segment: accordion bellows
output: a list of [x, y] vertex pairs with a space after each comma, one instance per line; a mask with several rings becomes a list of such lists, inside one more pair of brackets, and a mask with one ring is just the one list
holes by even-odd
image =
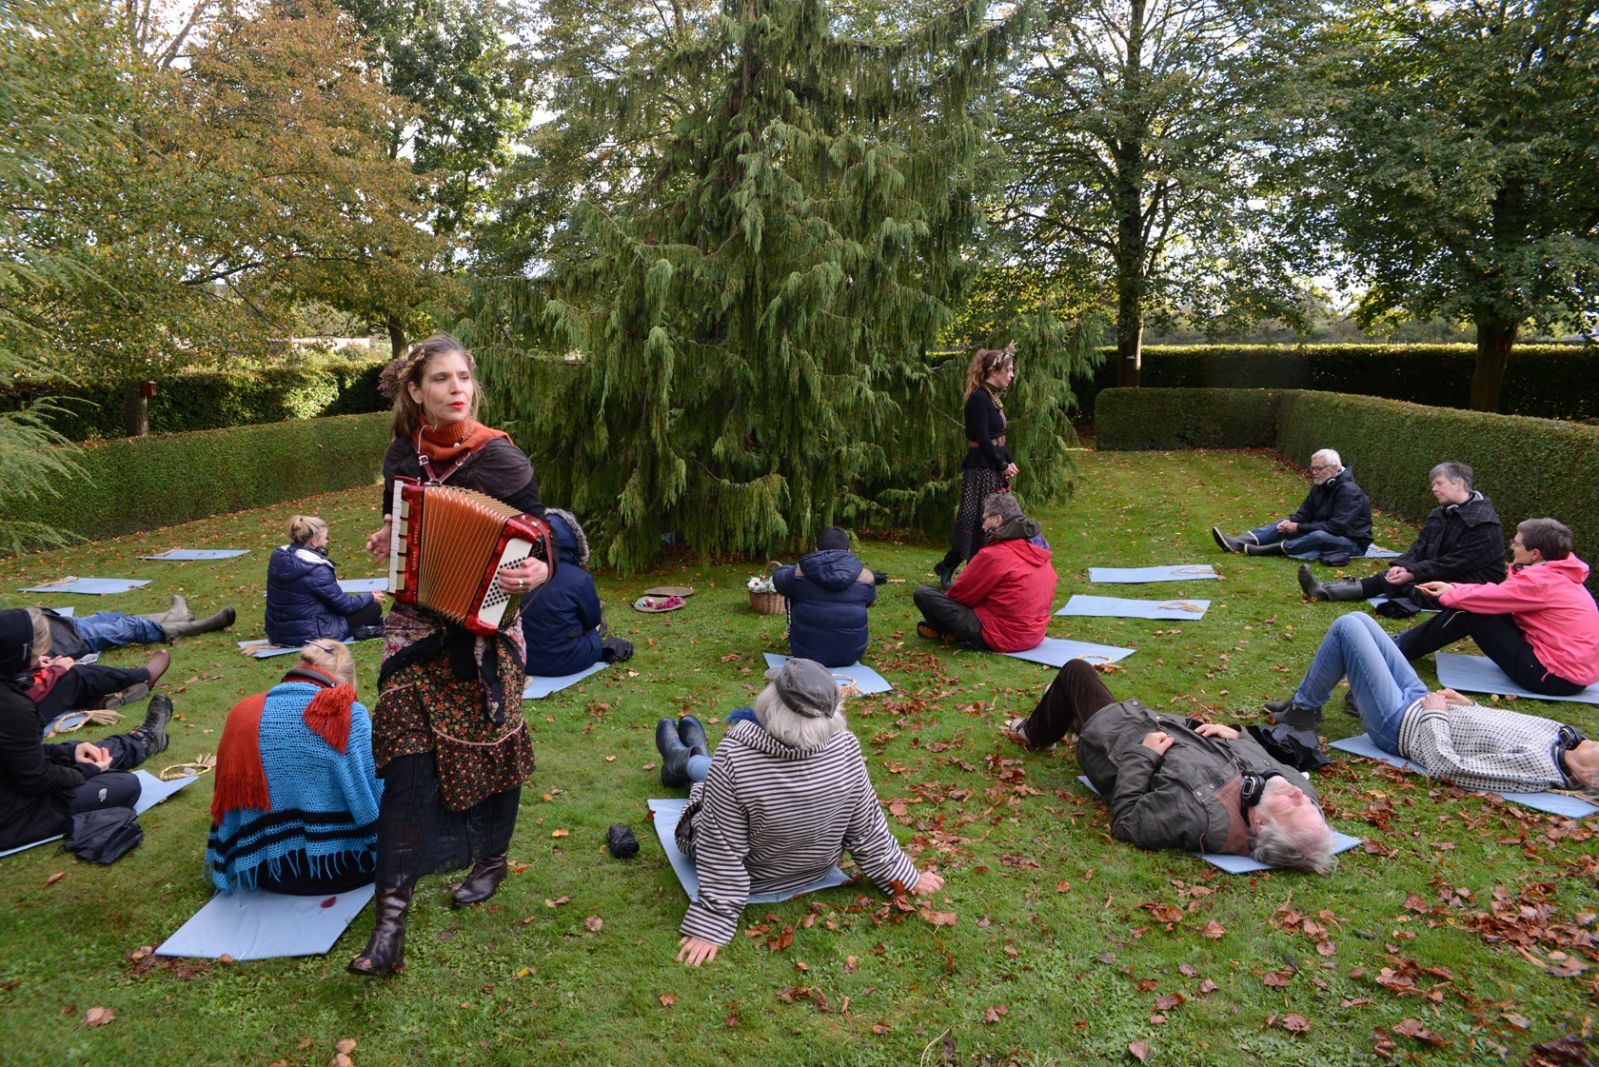
[[553, 565], [547, 525], [486, 494], [450, 486], [426, 485], [404, 478], [395, 480], [389, 580], [396, 603], [413, 605], [442, 616], [476, 634], [493, 635], [507, 618], [515, 617], [522, 595], [505, 590], [498, 581], [499, 572], [534, 555]]

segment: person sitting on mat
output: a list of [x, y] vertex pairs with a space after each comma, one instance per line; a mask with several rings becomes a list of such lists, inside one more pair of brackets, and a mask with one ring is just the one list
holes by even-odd
[[345, 593], [338, 584], [335, 564], [328, 555], [329, 531], [327, 523], [317, 516], [293, 515], [288, 524], [290, 542], [274, 550], [269, 561], [266, 593], [265, 630], [269, 641], [281, 647], [299, 647], [318, 638], [344, 639], [382, 636], [382, 592]]
[[1515, 684], [1538, 694], [1571, 697], [1599, 680], [1599, 607], [1584, 585], [1590, 567], [1574, 554], [1571, 530], [1553, 518], [1534, 518], [1520, 523], [1511, 544], [1513, 564], [1509, 576], [1501, 583], [1468, 584], [1433, 581], [1418, 586], [1421, 592], [1437, 599], [1444, 609], [1425, 623], [1402, 632], [1395, 640], [1404, 657], [1411, 661], [1468, 636]]
[[151, 698], [143, 724], [133, 730], [95, 742], [42, 743], [45, 721], [37, 704], [24, 696], [33, 666], [50, 651], [50, 627], [41, 614], [22, 609], [0, 610], [0, 852], [69, 832], [72, 816], [107, 808], [133, 806], [141, 793], [139, 779], [129, 771], [168, 746], [167, 728], [172, 716], [172, 704], [166, 696]]
[[346, 892], [375, 880], [378, 811], [383, 788], [373, 763], [370, 714], [356, 698], [354, 662], [347, 646], [322, 638], [301, 648], [298, 663], [269, 692], [244, 699], [229, 712], [218, 747], [206, 864], [210, 881], [223, 894], [252, 888], [293, 895], [319, 895]]
[[1069, 732], [1077, 734], [1076, 754], [1080, 767], [1109, 806], [1112, 835], [1146, 849], [1178, 849], [1250, 856], [1265, 864], [1328, 874], [1335, 868], [1334, 837], [1321, 811], [1316, 790], [1298, 770], [1274, 759], [1251, 733], [1232, 726], [1158, 714], [1135, 699], [1117, 702], [1092, 666], [1081, 660], [1070, 660], [1060, 669], [1031, 715], [1010, 721], [1006, 728], [1030, 750], [1047, 750]]
[[916, 626], [922, 637], [962, 643], [973, 648], [1005, 653], [1037, 647], [1046, 636], [1051, 606], [1058, 579], [1051, 563], [1052, 552], [1042, 543], [1038, 523], [1024, 516], [1013, 494], [1005, 491], [993, 493], [984, 501], [982, 527], [988, 540], [946, 593], [925, 584], [917, 588], [912, 598], [925, 619]]
[[1490, 498], [1473, 489], [1473, 469], [1464, 463], [1449, 461], [1436, 465], [1429, 474], [1431, 492], [1439, 504], [1428, 515], [1415, 542], [1384, 573], [1361, 579], [1337, 579], [1324, 583], [1316, 581], [1308, 564], [1300, 564], [1297, 577], [1304, 594], [1312, 601], [1355, 601], [1383, 595], [1389, 599], [1377, 608], [1379, 614], [1401, 618], [1416, 614], [1417, 607], [1436, 608], [1438, 602], [1416, 591], [1417, 583], [1445, 580], [1473, 583], [1500, 583], [1505, 578], [1505, 544], [1500, 520]]
[[[151, 657], [144, 668], [119, 668], [79, 663], [72, 658], [47, 653], [36, 656], [30, 667], [31, 679], [24, 692], [47, 724], [65, 712], [100, 708], [115, 709], [144, 698], [166, 670], [170, 661], [170, 653], [162, 648]], [[50, 632], [48, 617], [39, 609], [23, 609], [29, 618], [31, 626]]]
[[560, 677], [575, 674], [600, 661], [617, 662], [630, 658], [634, 647], [624, 639], [604, 636], [605, 624], [593, 577], [584, 569], [590, 554], [585, 532], [572, 512], [547, 507], [544, 517], [561, 557], [549, 580], [522, 598], [520, 623], [527, 648], [526, 673], [533, 676]]
[[694, 782], [676, 833], [677, 846], [696, 864], [700, 891], [682, 920], [678, 960], [694, 967], [711, 961], [736, 935], [740, 916], [750, 893], [779, 893], [807, 886], [828, 874], [847, 850], [865, 874], [886, 893], [932, 894], [944, 886], [940, 874], [919, 870], [894, 838], [885, 821], [858, 742], [844, 719], [841, 695], [830, 670], [811, 660], [792, 659], [765, 673], [769, 683], [756, 697], [753, 710], [741, 708], [712, 758], [707, 755], [704, 730], [693, 716], [658, 722], [655, 739], [663, 757], [661, 780], [670, 787]]
[[1329, 565], [1343, 565], [1351, 557], [1365, 554], [1372, 541], [1371, 509], [1366, 495], [1353, 480], [1352, 470], [1343, 466], [1338, 452], [1327, 447], [1312, 454], [1310, 471], [1313, 484], [1300, 507], [1288, 517], [1231, 538], [1214, 525], [1210, 531], [1218, 546], [1225, 552], [1253, 555], [1283, 554], [1300, 559], [1319, 559]]
[[859, 662], [869, 643], [868, 610], [876, 601], [876, 578], [851, 551], [849, 533], [834, 526], [820, 531], [814, 552], [802, 556], [797, 564], [778, 567], [771, 578], [775, 591], [787, 598], [789, 614], [788, 636], [793, 656], [814, 660], [828, 667], [844, 667]]
[[1586, 739], [1575, 727], [1544, 718], [1479, 705], [1448, 688], [1430, 692], [1389, 636], [1371, 616], [1358, 612], [1339, 617], [1324, 638], [1304, 678], [1290, 699], [1265, 704], [1266, 711], [1280, 720], [1313, 727], [1329, 694], [1347, 676], [1355, 705], [1368, 737], [1382, 751], [1416, 762], [1431, 776], [1446, 778], [1465, 788], [1499, 792], [1533, 792], [1577, 789], [1599, 798], [1599, 743]]
[[233, 607], [226, 607], [205, 619], [196, 619], [185, 597], [174, 594], [169, 610], [156, 614], [130, 615], [115, 611], [97, 612], [83, 617], [65, 616], [47, 608], [36, 608], [47, 618], [52, 634], [52, 648], [55, 655], [75, 659], [112, 648], [136, 644], [171, 643], [181, 638], [225, 629], [234, 623], [236, 615]]

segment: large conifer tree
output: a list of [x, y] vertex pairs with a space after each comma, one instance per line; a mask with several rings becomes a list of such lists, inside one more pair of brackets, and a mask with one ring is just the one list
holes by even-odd
[[[661, 533], [674, 530], [702, 553], [763, 553], [837, 522], [903, 521], [924, 509], [950, 506], [944, 469], [965, 447], [946, 415], [958, 412], [962, 357], [940, 364], [927, 355], [967, 281], [981, 221], [975, 166], [984, 133], [980, 94], [997, 79], [1022, 15], [988, 21], [986, 3], [964, 3], [890, 41], [854, 39], [823, 0], [724, 0], [719, 10], [676, 37], [665, 62], [595, 83], [592, 99], [566, 105], [602, 110], [611, 148], [628, 145], [634, 165], [595, 182], [554, 243], [549, 274], [535, 282], [486, 284], [474, 335], [500, 420], [512, 422], [538, 463], [546, 497], [570, 506], [600, 529], [611, 563], [633, 568], [660, 550]], [[1038, 435], [1040, 470], [1059, 460], [1068, 389], [1041, 357], [1027, 370], [1038, 398], [1023, 430]], [[547, 351], [573, 353], [552, 363], [514, 351], [535, 336]]]

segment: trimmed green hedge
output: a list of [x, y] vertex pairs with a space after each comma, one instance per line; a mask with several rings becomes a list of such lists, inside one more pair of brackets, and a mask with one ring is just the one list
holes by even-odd
[[[171, 433], [387, 410], [389, 405], [377, 391], [377, 377], [388, 360], [384, 359], [249, 371], [185, 372], [157, 379], [158, 393], [148, 404], [150, 433]], [[24, 381], [0, 388], [0, 409], [13, 410], [45, 395], [62, 401], [62, 410], [48, 419], [51, 427], [70, 440], [114, 439], [124, 436], [122, 383], [113, 382], [73, 385], [50, 381]]]
[[[1374, 504], [1411, 521], [1422, 520], [1436, 503], [1427, 488], [1429, 470], [1442, 460], [1460, 460], [1475, 468], [1477, 486], [1492, 498], [1508, 532], [1526, 517], [1553, 516], [1572, 528], [1580, 558], [1599, 563], [1599, 428], [1572, 423], [1434, 407], [1369, 397], [1306, 390], [1154, 389], [1112, 389], [1100, 397], [1099, 447], [1107, 450], [1271, 446], [1302, 467], [1317, 448], [1336, 448]], [[1275, 411], [1275, 431], [1262, 439], [1262, 421], [1267, 411]], [[1590, 588], [1599, 589], [1598, 573], [1589, 579]]]
[[87, 445], [76, 457], [85, 478], [64, 483], [58, 496], [26, 503], [0, 499], [0, 521], [28, 518], [89, 539], [165, 526], [212, 515], [375, 482], [390, 435], [390, 416], [384, 412], [118, 440]]
[[[1144, 387], [1302, 389], [1376, 396], [1431, 405], [1467, 407], [1476, 351], [1472, 345], [1329, 344], [1298, 346], [1151, 346], [1144, 348], [1141, 383]], [[1508, 413], [1550, 418], [1589, 419], [1599, 417], [1599, 348], [1558, 345], [1523, 345], [1512, 351], [1501, 407]], [[1098, 419], [1097, 394], [1115, 386], [1116, 360], [1107, 357], [1091, 381], [1076, 386], [1082, 410]]]

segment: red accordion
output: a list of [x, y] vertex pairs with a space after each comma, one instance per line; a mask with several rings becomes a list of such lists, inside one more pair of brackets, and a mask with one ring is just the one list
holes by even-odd
[[547, 524], [483, 493], [449, 486], [425, 485], [404, 477], [395, 479], [390, 550], [389, 586], [397, 603], [417, 606], [449, 619], [475, 634], [495, 635], [508, 615], [514, 618], [522, 595], [502, 588], [498, 572], [534, 556], [554, 565]]

